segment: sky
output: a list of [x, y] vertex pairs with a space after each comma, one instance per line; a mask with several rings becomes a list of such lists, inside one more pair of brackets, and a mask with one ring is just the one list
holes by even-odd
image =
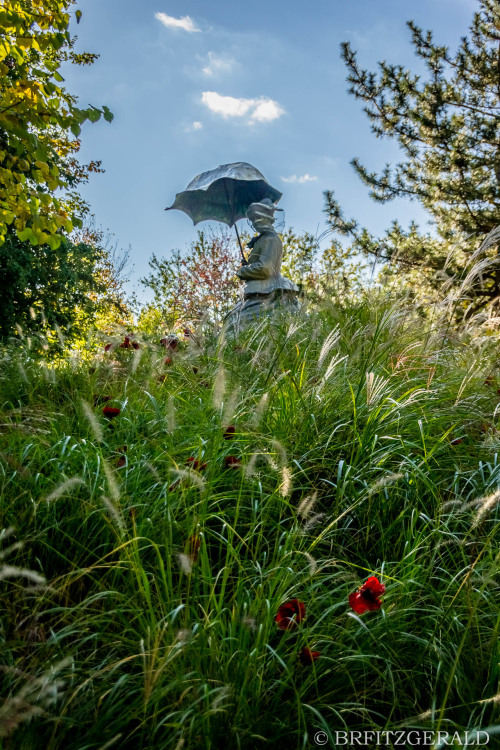
[[424, 228], [428, 217], [418, 205], [401, 200], [382, 205], [373, 202], [349, 162], [355, 156], [374, 172], [398, 160], [398, 148], [393, 142], [373, 136], [361, 103], [347, 93], [346, 70], [340, 56], [340, 42], [349, 41], [358, 54], [360, 65], [375, 71], [378, 60], [418, 68], [406, 23], [409, 19], [434, 32], [436, 40], [455, 49], [478, 7], [477, 0], [277, 0], [271, 2], [227, 0], [82, 0], [82, 22], [69, 28], [78, 38], [74, 51], [98, 52], [100, 58], [90, 67], [65, 64], [63, 73], [67, 90], [77, 96], [81, 107], [107, 105], [114, 114], [113, 122], [86, 123], [82, 128], [80, 162], [101, 160], [105, 174], [94, 174], [80, 192], [90, 205], [96, 223], [121, 249], [131, 248], [131, 284], [144, 299], [148, 294], [138, 281], [147, 274], [150, 255], [167, 256], [175, 248], [186, 249], [206, 223], [195, 226], [184, 212], [164, 210], [197, 174], [229, 162], [246, 161], [258, 168], [283, 195], [279, 205], [284, 209], [286, 226], [318, 236], [326, 229], [323, 191], [333, 189], [348, 218], [354, 217], [374, 232], [382, 232], [396, 218], [405, 225], [415, 218]]

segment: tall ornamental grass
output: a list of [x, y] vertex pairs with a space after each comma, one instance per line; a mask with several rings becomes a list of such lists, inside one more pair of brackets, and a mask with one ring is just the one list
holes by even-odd
[[[3, 352], [0, 400], [1, 537], [0, 541], [1, 661], [0, 746], [6, 750], [161, 749], [311, 747], [317, 730], [331, 738], [340, 730], [432, 729], [452, 733], [489, 729], [492, 747], [500, 726], [499, 627], [500, 373], [497, 335], [470, 328], [457, 333], [418, 318], [411, 310], [370, 299], [343, 310], [326, 305], [316, 312], [258, 325], [233, 340], [196, 333], [176, 345], [138, 338], [135, 345], [120, 347], [121, 338], [95, 355], [64, 351], [57, 357], [35, 358], [29, 340]], [[372, 575], [386, 587], [381, 606], [361, 615], [349, 606], [349, 597]], [[291, 602], [298, 613], [286, 628], [276, 618], [283, 605]]]

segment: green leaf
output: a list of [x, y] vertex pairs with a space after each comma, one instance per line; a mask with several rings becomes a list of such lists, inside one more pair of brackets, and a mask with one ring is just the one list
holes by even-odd
[[70, 128], [71, 132], [77, 137], [79, 136], [81, 132], [81, 128], [79, 124], [77, 122], [73, 122], [72, 124], [71, 122]]
[[92, 122], [96, 122], [100, 119], [101, 115], [101, 111], [96, 108], [91, 106], [90, 108], [86, 110], [88, 119]]
[[26, 227], [24, 230], [16, 232], [18, 237], [22, 242], [29, 241], [33, 245], [38, 245], [38, 240], [32, 229], [30, 227]]
[[103, 110], [104, 118], [106, 121], [111, 123], [114, 117], [113, 113], [109, 110], [107, 106], [103, 105]]
[[61, 243], [62, 239], [63, 238], [59, 235], [49, 235], [47, 238], [46, 242], [52, 250], [57, 250]]
[[76, 10], [75, 14], [77, 22], [77, 24], [79, 24], [82, 16], [82, 11], [80, 10]]
[[54, 77], [56, 81], [61, 82], [65, 80], [58, 71], [55, 71], [54, 73]]

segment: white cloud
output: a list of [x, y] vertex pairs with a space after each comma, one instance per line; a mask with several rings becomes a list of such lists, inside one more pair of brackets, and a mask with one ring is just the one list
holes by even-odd
[[307, 173], [301, 176], [293, 175], [289, 177], [283, 177], [281, 178], [284, 182], [289, 183], [296, 183], [303, 184], [309, 182], [315, 181], [318, 179], [317, 176], [312, 176]]
[[206, 66], [202, 68], [202, 73], [208, 77], [212, 77], [220, 73], [231, 72], [235, 62], [232, 58], [222, 56], [218, 56], [212, 52], [208, 52], [208, 62]]
[[201, 30], [196, 25], [190, 16], [184, 16], [180, 18], [176, 18], [168, 15], [162, 12], [155, 13], [155, 18], [168, 28], [181, 29], [187, 32], [198, 32]]
[[189, 133], [200, 130], [203, 128], [203, 123], [200, 121], [193, 121], [193, 122], [189, 124], [184, 127], [184, 132]]
[[255, 98], [239, 98], [228, 96], [224, 96], [212, 91], [203, 91], [201, 101], [213, 112], [220, 115], [225, 118], [236, 117], [243, 117], [248, 114], [250, 122], [266, 122], [274, 120], [280, 117], [285, 111], [277, 102], [271, 99], [263, 97]]
[[271, 99], [267, 99], [261, 98], [258, 102], [257, 106], [252, 114], [251, 119], [261, 122], [271, 121], [280, 117], [284, 112], [283, 108], [275, 101]]

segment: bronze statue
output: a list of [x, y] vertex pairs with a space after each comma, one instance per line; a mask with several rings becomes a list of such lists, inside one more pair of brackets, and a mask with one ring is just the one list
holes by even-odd
[[299, 288], [280, 273], [283, 254], [282, 242], [273, 225], [275, 221], [274, 212], [279, 210], [269, 198], [252, 204], [247, 209], [246, 215], [257, 233], [246, 246], [251, 250], [247, 261], [236, 271], [237, 276], [244, 281], [243, 298], [227, 315], [223, 325], [228, 330], [237, 330], [265, 315], [271, 314], [278, 309], [295, 312], [301, 309], [298, 297]]

